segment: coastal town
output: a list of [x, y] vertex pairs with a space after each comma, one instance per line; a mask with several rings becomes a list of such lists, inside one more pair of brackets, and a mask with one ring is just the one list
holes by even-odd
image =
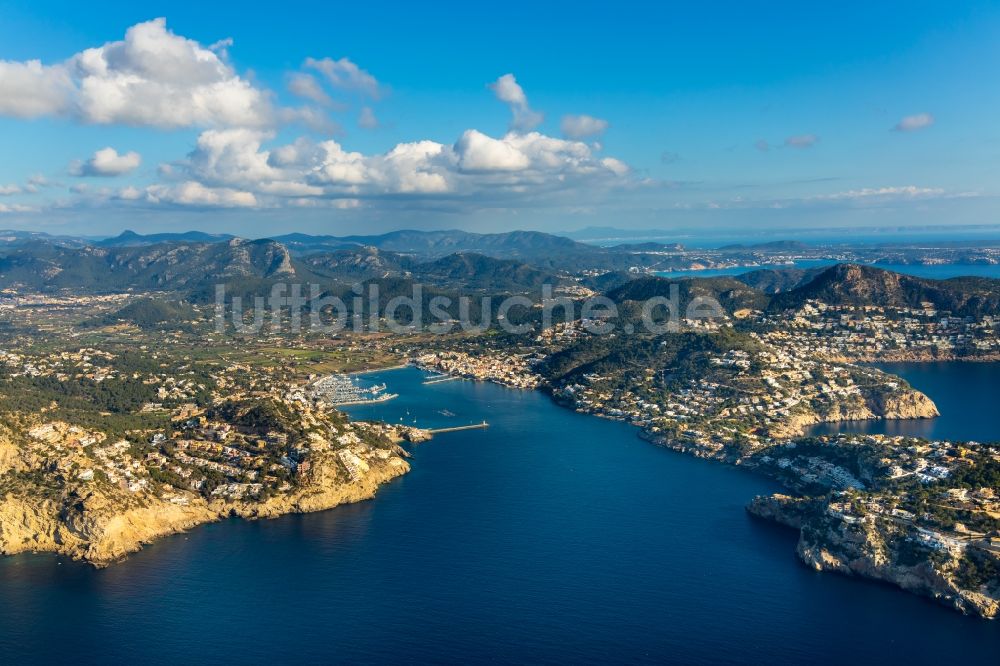
[[432, 371], [468, 378], [492, 382], [513, 388], [534, 389], [540, 386], [542, 378], [531, 370], [530, 360], [520, 355], [507, 354], [503, 355], [475, 355], [458, 351], [444, 351], [419, 354], [414, 361], [417, 366]]
[[802, 353], [862, 361], [872, 361], [968, 358], [985, 360], [1000, 357], [1000, 337], [997, 333], [997, 317], [989, 315], [981, 317], [957, 316], [939, 312], [927, 301], [919, 308], [902, 308], [873, 305], [829, 305], [820, 301], [809, 301], [796, 310], [761, 318], [762, 325], [770, 328], [764, 338], [774, 344]]

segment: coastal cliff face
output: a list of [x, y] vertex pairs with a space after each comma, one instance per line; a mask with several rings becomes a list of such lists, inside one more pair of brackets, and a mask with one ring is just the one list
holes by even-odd
[[881, 390], [872, 392], [854, 399], [838, 401], [820, 411], [810, 408], [800, 410], [771, 428], [771, 435], [779, 439], [787, 439], [803, 435], [807, 428], [819, 423], [881, 419], [914, 419], [933, 418], [940, 415], [937, 406], [927, 395], [909, 386], [890, 391]]
[[[88, 562], [100, 567], [113, 563], [158, 538], [233, 515], [249, 518], [261, 518], [325, 510], [343, 504], [373, 498], [380, 485], [409, 471], [409, 466], [401, 449], [391, 450], [358, 444], [348, 448], [325, 451], [315, 456], [310, 476], [297, 486], [262, 501], [210, 501], [192, 492], [177, 492], [166, 498], [149, 491], [134, 493], [106, 483], [78, 487], [64, 495], [57, 494], [5, 492], [0, 502], [0, 552], [7, 555], [24, 552], [52, 552]], [[12, 461], [8, 460], [6, 471], [10, 471]]]
[[912, 388], [887, 394], [876, 394], [870, 400], [874, 412], [883, 419], [910, 419], [933, 418], [941, 415], [934, 402], [923, 393]]
[[996, 567], [997, 555], [986, 551], [967, 552], [968, 547], [959, 542], [932, 542], [919, 529], [905, 522], [872, 515], [854, 516], [844, 515], [831, 504], [816, 498], [793, 498], [782, 494], [768, 497], [756, 497], [746, 508], [751, 514], [800, 530], [797, 555], [806, 565], [818, 571], [831, 571], [889, 582], [905, 590], [927, 597], [961, 612], [992, 619], [1000, 613], [1000, 589], [995, 588], [995, 581], [970, 581], [966, 574], [970, 556]]
[[[221, 507], [223, 514], [230, 514], [248, 518], [274, 517], [290, 513], [306, 513], [325, 510], [342, 504], [356, 502], [373, 498], [381, 485], [410, 471], [409, 463], [403, 458], [404, 452], [400, 449], [393, 451], [352, 447], [314, 457], [314, 466], [308, 482], [295, 491], [275, 496], [263, 502], [227, 502]], [[348, 470], [346, 480], [343, 469], [345, 462]]]

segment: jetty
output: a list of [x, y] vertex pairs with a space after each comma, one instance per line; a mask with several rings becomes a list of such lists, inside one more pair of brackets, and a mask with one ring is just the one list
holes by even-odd
[[462, 379], [462, 377], [455, 375], [446, 375], [442, 376], [438, 376], [432, 377], [422, 382], [423, 385], [427, 385], [456, 380]]
[[488, 422], [484, 420], [480, 423], [458, 426], [427, 430], [427, 432], [433, 435], [445, 433], [478, 429], [485, 429], [489, 427]]

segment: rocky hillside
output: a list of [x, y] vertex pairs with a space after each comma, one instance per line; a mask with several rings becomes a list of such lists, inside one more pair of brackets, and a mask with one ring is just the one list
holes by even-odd
[[[311, 436], [308, 473], [300, 475], [299, 481], [257, 498], [201, 493], [158, 482], [141, 483], [114, 483], [92, 469], [98, 465], [91, 452], [68, 446], [58, 436], [68, 430], [61, 424], [52, 424], [48, 431], [54, 447], [44, 450], [14, 441], [9, 430], [0, 431], [0, 553], [7, 555], [25, 552], [53, 552], [101, 566], [113, 563], [158, 538], [228, 517], [263, 518], [292, 513], [314, 512], [373, 497], [380, 485], [410, 470], [400, 447], [376, 446], [357, 437], [340, 441]], [[136, 460], [134, 467], [139, 471], [142, 465]], [[119, 454], [126, 459], [125, 449]]]
[[765, 294], [730, 277], [687, 278], [678, 280], [658, 277], [642, 277], [610, 290], [606, 295], [617, 303], [646, 301], [651, 298], [671, 298], [672, 288], [676, 285], [680, 306], [684, 311], [695, 298], [710, 298], [718, 301], [729, 314], [742, 309], [761, 309], [767, 306], [769, 299]]
[[1000, 312], [1000, 280], [985, 278], [956, 278], [945, 280], [931, 280], [895, 273], [874, 267], [851, 264], [838, 264], [822, 271], [811, 280], [789, 291], [775, 295], [769, 304], [772, 311], [799, 307], [807, 300], [820, 300], [832, 305], [875, 305], [918, 308], [925, 302], [931, 303], [936, 309], [963, 316], [980, 316]]
[[903, 520], [892, 520], [872, 515], [857, 517], [846, 515], [826, 498], [795, 498], [780, 494], [768, 497], [757, 496], [747, 508], [750, 513], [800, 530], [797, 554], [805, 564], [818, 571], [832, 571], [847, 575], [881, 580], [930, 598], [965, 613], [994, 619], [1000, 612], [1000, 589], [995, 588], [996, 578], [983, 577], [982, 571], [995, 571], [999, 562], [996, 554], [974, 548], [947, 547], [927, 542], [916, 527]]
[[44, 242], [28, 243], [0, 257], [0, 288], [16, 288], [40, 291], [67, 289], [83, 291], [111, 291], [131, 289], [181, 290], [231, 280], [274, 278], [288, 279], [297, 273], [287, 248], [276, 242], [267, 240], [254, 241], [232, 240], [224, 243], [173, 243], [148, 246], [98, 247], [68, 248]]

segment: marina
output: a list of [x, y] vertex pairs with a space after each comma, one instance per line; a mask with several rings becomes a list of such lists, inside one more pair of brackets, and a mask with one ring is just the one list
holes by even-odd
[[357, 377], [343, 374], [333, 374], [318, 379], [311, 385], [311, 393], [335, 406], [346, 406], [386, 402], [399, 396], [397, 394], [385, 392], [387, 387], [385, 383], [367, 387], [361, 385]]

